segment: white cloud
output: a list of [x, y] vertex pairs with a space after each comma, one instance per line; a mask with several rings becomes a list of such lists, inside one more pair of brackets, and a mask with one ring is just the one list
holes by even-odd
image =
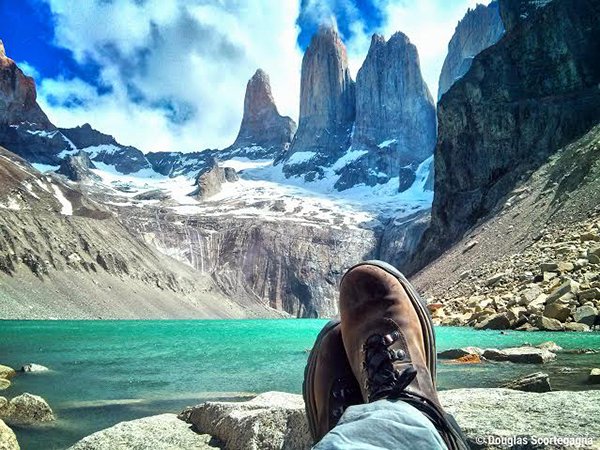
[[[302, 54], [297, 45], [299, 0], [111, 0], [76, 2], [65, 0], [45, 0], [51, 6], [56, 24], [56, 44], [71, 50], [77, 61], [83, 64], [91, 61], [101, 66], [101, 80], [111, 91], [97, 90], [83, 80], [44, 79], [39, 86], [39, 101], [56, 125], [67, 127], [89, 122], [97, 129], [112, 134], [122, 143], [136, 146], [144, 150], [188, 151], [226, 146], [233, 142], [241, 119], [246, 82], [257, 68], [261, 67], [270, 75], [275, 98], [281, 113], [297, 119], [299, 102], [299, 85]], [[384, 23], [379, 29], [369, 30], [352, 0], [307, 0], [304, 11], [320, 21], [333, 21], [333, 4], [344, 9], [352, 35], [346, 42], [351, 72], [354, 78], [368, 51], [372, 32], [378, 32], [389, 38], [396, 31], [403, 31], [418, 48], [422, 71], [432, 94], [436, 99], [438, 78], [454, 28], [469, 7], [474, 7], [478, 0], [372, 0], [383, 13]], [[35, 69], [26, 64], [22, 67], [39, 80]]]
[[22, 70], [24, 74], [31, 77], [37, 80], [40, 76], [39, 72], [32, 65], [26, 61], [20, 61], [22, 62], [17, 62], [17, 66]]
[[110, 92], [99, 91], [82, 80], [43, 80], [39, 89], [40, 102], [52, 120], [60, 126], [74, 126], [87, 121], [102, 131], [112, 134], [122, 143], [136, 146], [144, 150], [180, 150], [187, 151], [227, 146], [234, 141], [241, 119], [246, 82], [259, 66], [270, 75], [275, 99], [281, 113], [297, 118], [301, 53], [296, 43], [297, 33], [296, 22], [299, 6], [298, 1], [271, 2], [263, 0], [145, 0], [124, 0], [77, 2], [65, 0], [47, 0], [54, 14], [56, 25], [56, 44], [71, 50], [77, 61], [83, 63], [94, 62], [100, 66], [102, 83], [111, 88]]
[[421, 70], [434, 99], [437, 98], [438, 82], [439, 76], [447, 51], [447, 47], [459, 20], [463, 18], [469, 7], [473, 8], [483, 0], [454, 0], [450, 2], [446, 0], [420, 0], [416, 1], [396, 0], [380, 0], [380, 6], [383, 10], [386, 21], [381, 31], [388, 37], [397, 31], [401, 31], [408, 36], [411, 41], [418, 49], [421, 65]]

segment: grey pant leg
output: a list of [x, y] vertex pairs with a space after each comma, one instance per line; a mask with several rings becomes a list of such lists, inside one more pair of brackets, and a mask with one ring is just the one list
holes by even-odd
[[318, 450], [433, 450], [445, 450], [446, 447], [441, 437], [433, 425], [422, 413], [412, 406], [402, 401], [379, 400], [375, 402], [361, 405], [351, 406], [345, 412], [337, 426], [326, 435], [313, 449]]

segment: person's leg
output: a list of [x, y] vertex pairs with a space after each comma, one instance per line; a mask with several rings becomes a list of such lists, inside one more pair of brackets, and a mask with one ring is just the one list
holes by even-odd
[[346, 411], [337, 425], [315, 446], [313, 450], [413, 450], [417, 449], [426, 450], [443, 450], [447, 448], [443, 440], [429, 419], [413, 406], [400, 401], [379, 400], [375, 402], [349, 407]]
[[445, 413], [438, 399], [436, 385], [436, 348], [432, 322], [426, 307], [413, 287], [398, 270], [380, 261], [368, 261], [352, 268], [345, 274], [340, 286], [340, 323], [326, 326], [318, 338], [309, 358], [303, 389], [311, 432], [318, 449], [435, 449], [447, 447], [452, 450], [469, 449], [466, 440], [453, 418]]
[[[363, 402], [373, 404], [385, 400], [379, 404], [390, 408], [391, 426], [380, 432], [372, 431], [363, 439], [367, 442], [376, 442], [382, 439], [403, 439], [402, 432], [416, 423], [424, 424], [423, 417], [434, 427], [446, 446], [452, 450], [469, 449], [466, 440], [455, 421], [445, 413], [438, 398], [436, 386], [436, 347], [432, 321], [425, 305], [414, 288], [397, 269], [381, 261], [370, 261], [360, 264], [349, 270], [343, 278], [340, 287], [340, 302], [341, 332], [347, 358], [362, 392]], [[420, 447], [420, 439], [426, 439], [427, 443], [432, 437], [427, 428], [418, 427], [404, 437], [414, 445], [382, 448], [431, 448], [426, 445]], [[368, 414], [353, 423], [365, 432], [369, 430], [365, 423], [370, 420]], [[421, 415], [414, 414], [416, 408]]]

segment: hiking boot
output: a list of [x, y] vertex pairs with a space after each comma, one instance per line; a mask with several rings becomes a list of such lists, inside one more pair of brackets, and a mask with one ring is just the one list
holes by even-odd
[[372, 402], [382, 399], [404, 401], [421, 411], [435, 426], [449, 449], [468, 449], [466, 441], [454, 419], [443, 411], [436, 390], [436, 349], [432, 322], [426, 307], [413, 287], [397, 269], [381, 261], [367, 261], [351, 268], [343, 277], [340, 288], [340, 310], [343, 341], [349, 361], [365, 402]]
[[350, 366], [344, 349], [339, 321], [330, 321], [320, 332], [310, 353], [304, 375], [303, 394], [309, 426], [314, 443], [319, 442], [338, 422], [345, 410], [352, 405], [363, 403], [360, 389]]

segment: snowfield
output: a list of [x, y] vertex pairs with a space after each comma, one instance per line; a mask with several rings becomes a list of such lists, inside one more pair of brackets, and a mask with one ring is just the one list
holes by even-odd
[[[364, 155], [365, 151], [350, 151], [329, 168], [325, 168], [325, 178], [308, 183], [301, 177], [285, 178], [281, 165], [274, 166], [272, 160], [255, 160], [239, 157], [219, 162], [220, 166], [233, 168], [239, 173], [240, 179], [232, 183], [224, 183], [221, 192], [207, 199], [200, 201], [190, 196], [194, 189], [194, 177], [181, 175], [172, 178], [161, 175], [149, 169], [126, 175], [119, 173], [113, 166], [95, 162], [97, 169], [91, 170], [101, 178], [103, 187], [109, 191], [112, 198], [107, 203], [116, 207], [142, 207], [159, 204], [183, 215], [259, 217], [263, 220], [281, 220], [298, 221], [328, 226], [372, 227], [389, 218], [396, 218], [412, 214], [417, 211], [430, 208], [434, 193], [424, 189], [433, 158], [425, 161], [419, 166], [415, 183], [406, 192], [398, 193], [399, 177], [390, 179], [387, 183], [374, 186], [359, 185], [344, 191], [338, 191], [333, 187], [338, 177], [336, 171]], [[159, 200], [142, 200], [135, 197], [153, 191], [160, 191], [170, 199], [164, 204]], [[310, 159], [312, 152], [300, 152], [294, 161], [298, 163]]]

